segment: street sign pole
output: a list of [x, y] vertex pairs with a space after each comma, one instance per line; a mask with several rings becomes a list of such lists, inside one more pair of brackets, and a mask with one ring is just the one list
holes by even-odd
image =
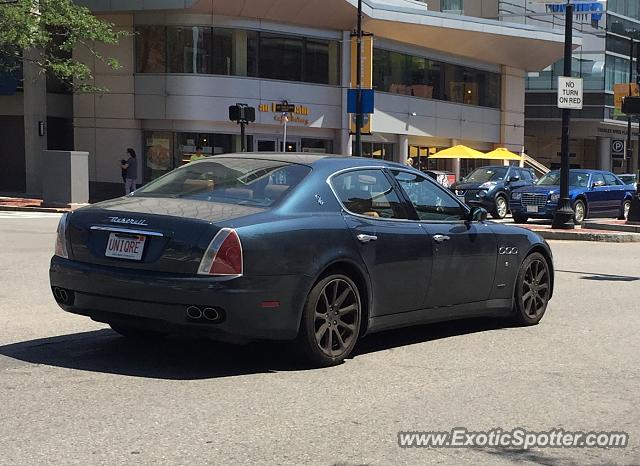
[[[631, 173], [631, 163], [633, 160], [633, 146], [631, 142], [631, 115], [627, 115], [627, 150], [625, 156], [627, 160], [627, 173]], [[629, 95], [634, 95], [631, 89], [633, 78], [633, 37], [629, 37], [629, 43], [631, 47], [629, 54]]]
[[[574, 213], [569, 198], [569, 133], [571, 114], [571, 108], [562, 108], [562, 130], [561, 153], [561, 174], [560, 197], [558, 207], [554, 215], [553, 224], [553, 228], [562, 229], [571, 229], [575, 228], [573, 217]], [[566, 8], [565, 31], [564, 68], [564, 77], [571, 77], [572, 73], [573, 13], [574, 5], [567, 3]]]
[[355, 156], [362, 156], [362, 130], [363, 124], [362, 101], [362, 40], [363, 36], [362, 25], [362, 0], [358, 0], [357, 37], [357, 41], [356, 86], [357, 90], [356, 101], [356, 113]]

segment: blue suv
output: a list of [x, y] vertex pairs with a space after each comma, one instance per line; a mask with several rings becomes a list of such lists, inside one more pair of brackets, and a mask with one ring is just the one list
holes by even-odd
[[[601, 217], [615, 217], [624, 220], [628, 215], [635, 190], [632, 185], [625, 185], [623, 181], [611, 172], [598, 170], [575, 170], [570, 170], [569, 181], [569, 195], [574, 212], [574, 223], [581, 224], [586, 218]], [[510, 207], [515, 223], [526, 223], [529, 218], [537, 218], [552, 219], [557, 208], [560, 195], [560, 172], [556, 170], [548, 173], [537, 182], [535, 186], [516, 190], [511, 193]]]
[[505, 218], [509, 210], [509, 197], [512, 190], [533, 185], [536, 179], [533, 169], [511, 166], [486, 166], [475, 170], [451, 188], [461, 201], [470, 206], [481, 206], [491, 213], [494, 218], [499, 219]]

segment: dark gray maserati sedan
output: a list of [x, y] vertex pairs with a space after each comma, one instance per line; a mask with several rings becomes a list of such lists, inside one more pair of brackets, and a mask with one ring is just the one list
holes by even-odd
[[478, 316], [507, 317], [524, 326], [539, 323], [553, 294], [554, 273], [550, 248], [537, 234], [522, 228], [488, 222], [483, 208], [469, 209], [446, 189], [418, 171], [402, 165], [375, 160], [350, 157], [263, 153], [222, 155], [190, 163], [146, 185], [130, 195], [77, 210], [61, 219], [49, 274], [53, 295], [62, 309], [108, 324], [117, 332], [128, 337], [160, 337], [178, 332], [225, 340], [270, 339], [289, 340], [315, 365], [326, 366], [342, 362], [352, 351], [358, 339], [368, 333], [421, 323]]

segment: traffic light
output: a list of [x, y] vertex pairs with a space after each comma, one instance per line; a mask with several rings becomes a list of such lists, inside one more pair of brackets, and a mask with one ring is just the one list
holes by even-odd
[[229, 107], [229, 117], [230, 121], [239, 122], [243, 122], [248, 123], [255, 122], [256, 117], [255, 108], [242, 104], [237, 104]]
[[627, 115], [640, 115], [640, 97], [631, 96], [629, 97], [624, 97], [622, 104], [622, 112]]

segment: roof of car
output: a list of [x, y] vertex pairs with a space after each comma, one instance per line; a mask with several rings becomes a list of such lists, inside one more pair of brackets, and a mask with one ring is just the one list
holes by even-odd
[[281, 162], [287, 162], [308, 165], [312, 165], [322, 161], [327, 161], [329, 160], [338, 161], [352, 165], [370, 165], [373, 163], [393, 167], [412, 168], [405, 165], [380, 159], [342, 155], [299, 152], [293, 153], [263, 152], [248, 152], [244, 153], [230, 153], [211, 156], [191, 163], [197, 163], [205, 161], [212, 158], [242, 158], [258, 160], [267, 160]]

